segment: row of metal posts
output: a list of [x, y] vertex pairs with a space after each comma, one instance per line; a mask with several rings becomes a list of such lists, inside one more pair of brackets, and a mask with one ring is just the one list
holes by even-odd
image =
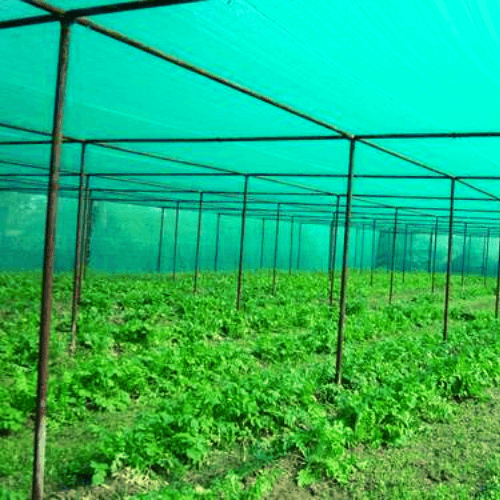
[[[63, 17], [60, 22], [61, 26], [52, 135], [44, 252], [37, 388], [32, 496], [33, 500], [41, 500], [43, 495], [44, 458], [46, 435], [46, 410], [48, 375], [48, 361], [51, 321], [57, 203], [59, 186], [61, 151], [63, 139], [62, 133], [69, 49], [70, 27], [71, 22]], [[342, 361], [348, 276], [348, 259], [352, 206], [354, 161], [356, 138], [349, 138], [349, 160], [348, 167], [341, 280], [340, 287], [335, 380], [339, 385], [342, 380]], [[92, 204], [88, 183], [86, 191], [80, 187], [79, 198], [79, 211], [77, 227], [77, 246], [75, 254], [75, 269], [73, 299], [74, 308], [72, 326], [72, 337], [76, 329], [77, 305], [79, 300], [82, 280], [88, 263], [89, 241], [91, 228]], [[445, 341], [448, 336], [448, 317], [450, 289], [455, 179], [451, 177], [451, 186], [447, 266], [445, 296], [443, 337]], [[238, 277], [237, 308], [241, 298], [246, 208], [249, 176], [245, 176], [245, 186], [240, 245], [240, 253]], [[199, 252], [202, 215], [203, 193], [200, 193], [200, 205], [194, 279], [194, 292], [196, 293], [199, 263]], [[280, 204], [277, 205], [276, 238], [273, 275], [273, 292], [276, 292], [276, 268], [280, 215]], [[496, 315], [498, 316], [499, 301], [500, 254], [497, 274]], [[85, 144], [82, 148], [82, 169], [80, 177], [80, 186], [84, 184], [85, 174], [83, 170]], [[335, 264], [330, 260], [330, 279], [333, 283]], [[335, 229], [339, 225], [337, 211]], [[394, 270], [394, 255], [392, 261], [392, 273]], [[334, 296], [330, 291], [330, 302]], [[394, 224], [397, 225], [397, 211]]]

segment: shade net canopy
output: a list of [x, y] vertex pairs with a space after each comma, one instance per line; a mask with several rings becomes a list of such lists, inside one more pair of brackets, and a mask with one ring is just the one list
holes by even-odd
[[[282, 268], [327, 269], [332, 227], [338, 227], [337, 267], [340, 263], [346, 213], [350, 146], [355, 139], [351, 224], [365, 251], [362, 258], [351, 244], [353, 265], [376, 265], [390, 260], [392, 230], [402, 254], [410, 232], [415, 249], [414, 266], [424, 268], [428, 243], [438, 228], [440, 250], [445, 257], [450, 221], [451, 182], [455, 179], [454, 219], [455, 253], [461, 248], [460, 237], [470, 237], [476, 252], [488, 242], [492, 261], [500, 230], [500, 178], [497, 174], [500, 148], [499, 12], [495, 2], [370, 2], [363, 0], [348, 2], [311, 1], [211, 0], [164, 5], [159, 2], [123, 2], [119, 12], [99, 8], [113, 5], [109, 0], [54, 0], [50, 2], [9, 0], [0, 6], [0, 43], [3, 64], [0, 79], [0, 216], [4, 219], [2, 245], [37, 247], [27, 267], [39, 267], [43, 246], [43, 210], [48, 186], [60, 26], [53, 14], [83, 16], [71, 25], [60, 186], [58, 254], [73, 252], [82, 160], [93, 205], [92, 264], [104, 270], [158, 270], [172, 270], [175, 252], [177, 270], [192, 270], [198, 220], [201, 212], [201, 268], [234, 269], [238, 264], [244, 196], [245, 176], [249, 176], [246, 211], [248, 224], [244, 263], [247, 268], [271, 267], [278, 240], [277, 266]], [[14, 236], [16, 225], [30, 219], [39, 221]], [[13, 250], [2, 267], [20, 267]], [[173, 244], [176, 223], [179, 229], [176, 251]], [[70, 259], [62, 260], [61, 269], [71, 267]], [[161, 218], [164, 230], [160, 246]], [[216, 257], [216, 238], [221, 244]]]

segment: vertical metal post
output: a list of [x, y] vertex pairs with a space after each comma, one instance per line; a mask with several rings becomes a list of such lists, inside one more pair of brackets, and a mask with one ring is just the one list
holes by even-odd
[[293, 247], [294, 229], [294, 218], [292, 215], [291, 220], [291, 224], [290, 243], [289, 262], [289, 274], [291, 277], [292, 271], [293, 251]]
[[217, 272], [218, 268], [219, 245], [220, 239], [220, 226], [221, 216], [220, 212], [217, 216], [216, 231], [215, 253], [214, 260], [214, 272]]
[[498, 243], [498, 251], [497, 272], [496, 289], [495, 310], [495, 318], [498, 319], [499, 315], [500, 293], [500, 236], [499, 234]]
[[365, 225], [363, 224], [361, 228], [361, 242], [360, 261], [360, 274], [364, 273], [363, 272], [364, 262], [364, 253], [365, 233]]
[[403, 283], [405, 283], [406, 263], [407, 246], [408, 234], [408, 224], [405, 224], [404, 239], [403, 264], [402, 262], [402, 279]]
[[91, 240], [92, 230], [93, 226], [94, 210], [93, 211], [94, 204], [94, 200], [91, 199], [91, 192], [89, 189], [89, 195], [88, 204], [89, 210], [87, 216], [87, 226], [85, 235], [84, 254], [83, 261], [82, 280], [85, 279], [90, 262]]
[[82, 238], [82, 244], [80, 248], [80, 264], [79, 268], [80, 284], [80, 288], [79, 286], [77, 301], [80, 301], [81, 292], [83, 284], [82, 282], [84, 275], [84, 268], [86, 259], [86, 255], [87, 237], [89, 226], [90, 200], [90, 175], [88, 175], [86, 179], [86, 183], [84, 199], [83, 219]]
[[346, 302], [348, 279], [348, 262], [349, 242], [352, 204], [353, 177], [354, 171], [355, 139], [350, 140], [349, 160], [345, 216], [344, 249], [343, 247], [342, 270], [339, 306], [339, 317], [337, 341], [336, 360], [336, 365], [335, 380], [336, 384], [341, 384], [342, 376], [343, 337], [346, 309]]
[[409, 272], [413, 272], [413, 235], [414, 233], [410, 231], [409, 238], [408, 258], [408, 268]]
[[434, 237], [434, 249], [433, 256], [432, 277], [432, 293], [436, 292], [435, 291], [435, 276], [436, 268], [437, 252], [438, 230], [438, 226], [439, 220], [437, 216], [436, 219]]
[[302, 232], [303, 224], [299, 222], [298, 239], [297, 259], [297, 263], [296, 265], [298, 272], [300, 269], [300, 264], [301, 248], [301, 244]]
[[176, 204], [175, 220], [174, 239], [173, 260], [172, 279], [175, 280], [176, 276], [177, 253], [178, 247], [178, 232], [179, 224], [180, 206], [180, 202], [177, 201]]
[[432, 270], [432, 259], [433, 239], [433, 233], [431, 229], [430, 233], [429, 242], [428, 262], [428, 274], [431, 274]]
[[157, 269], [157, 273], [161, 273], [161, 266], [162, 248], [163, 240], [164, 226], [165, 208], [162, 208], [161, 211], [160, 236], [159, 234], [159, 249], [158, 254]]
[[486, 288], [487, 282], [488, 264], [489, 252], [490, 232], [490, 228], [488, 228], [487, 232], [485, 250], [484, 269], [483, 268], [484, 281], [484, 285]]
[[44, 483], [44, 466], [46, 435], [46, 403], [48, 380], [48, 364], [52, 301], [53, 276], [54, 268], [58, 195], [60, 170], [60, 161], [63, 137], [63, 123], [69, 50], [70, 25], [63, 19], [61, 25], [53, 123], [48, 194], [45, 233], [44, 260], [42, 284], [42, 290], [38, 366], [34, 453], [32, 488], [32, 500], [42, 500]]
[[390, 283], [389, 300], [389, 304], [392, 304], [393, 291], [394, 283], [394, 270], [395, 264], [396, 248], [396, 244], [398, 224], [398, 208], [396, 208], [395, 211], [394, 227], [393, 240], [392, 251], [391, 268]]
[[469, 240], [467, 257], [467, 274], [470, 274], [471, 272], [471, 259], [472, 241], [472, 234], [469, 235]]
[[197, 235], [196, 243], [195, 264], [194, 277], [193, 290], [193, 294], [197, 294], [197, 284], [199, 268], [199, 262], [200, 246], [201, 238], [202, 220], [203, 198], [203, 192], [201, 192], [200, 195], [198, 216]]
[[264, 251], [265, 231], [265, 220], [263, 217], [262, 222], [262, 233], [261, 240], [260, 259], [260, 266], [261, 270], [263, 268], [264, 258]]
[[372, 238], [372, 257], [371, 268], [370, 285], [373, 286], [374, 270], [376, 263], [376, 220], [373, 220], [372, 233], [373, 231]]
[[354, 232], [355, 230], [355, 236], [354, 241], [355, 245], [354, 260], [352, 268], [355, 269], [359, 269], [357, 268], [358, 262], [358, 243], [359, 231], [358, 227], [354, 227], [353, 230]]
[[85, 159], [85, 153], [86, 143], [82, 143], [80, 163], [80, 172], [79, 193], [77, 215], [77, 226], [75, 248], [74, 268], [73, 279], [72, 309], [71, 330], [71, 342], [69, 350], [71, 354], [74, 354], [76, 347], [77, 321], [78, 307], [80, 292], [80, 284], [81, 276], [80, 272], [81, 264], [82, 229], [84, 212], [85, 198], [85, 175], [84, 171]]
[[340, 212], [340, 195], [337, 195], [334, 229], [332, 247], [332, 255], [331, 274], [330, 305], [334, 304], [333, 303], [333, 297], [335, 280], [336, 262], [337, 247], [338, 233], [339, 220]]
[[240, 245], [239, 260], [238, 281], [237, 286], [236, 309], [239, 310], [240, 308], [243, 276], [244, 254], [245, 235], [246, 221], [247, 204], [248, 194], [248, 186], [249, 176], [245, 174], [244, 179], [244, 191], [242, 212], [241, 221]]
[[278, 252], [279, 235], [280, 219], [280, 209], [281, 205], [279, 202], [277, 205], [276, 232], [275, 235], [275, 246], [274, 253], [273, 270], [272, 293], [275, 294], [276, 292], [276, 272]]
[[446, 342], [448, 338], [448, 330], [449, 308], [450, 287], [452, 267], [453, 248], [454, 210], [455, 188], [455, 178], [451, 178], [451, 182], [450, 205], [449, 224], [448, 247], [447, 268], [445, 292], [444, 315], [443, 340]]
[[462, 256], [461, 280], [461, 282], [462, 288], [464, 285], [464, 278], [465, 266], [466, 256], [467, 244], [466, 246], [467, 240], [467, 222], [465, 222], [464, 227], [463, 245]]

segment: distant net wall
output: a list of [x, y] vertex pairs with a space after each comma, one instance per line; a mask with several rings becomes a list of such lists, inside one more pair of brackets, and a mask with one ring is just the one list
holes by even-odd
[[[90, 266], [93, 270], [113, 273], [124, 272], [157, 272], [159, 263], [161, 272], [173, 273], [176, 208], [165, 208], [160, 260], [159, 256], [162, 209], [118, 203], [95, 201], [93, 205], [90, 241]], [[0, 195], [0, 270], [33, 270], [42, 268], [46, 202], [46, 196], [3, 191]], [[279, 224], [277, 268], [283, 270], [326, 271], [328, 267], [328, 253], [330, 238], [330, 226], [293, 221], [293, 229], [289, 216]], [[238, 268], [241, 225], [241, 215], [222, 215], [207, 209], [202, 211], [199, 264], [200, 271], [233, 271]], [[452, 271], [459, 273], [465, 265], [465, 273], [496, 275], [498, 257], [498, 238], [489, 238], [488, 243], [484, 236], [467, 236], [464, 260], [464, 235], [454, 234]], [[373, 245], [377, 254], [373, 264], [375, 268], [389, 269], [392, 263], [393, 233], [391, 229], [376, 231], [374, 241], [371, 226], [352, 226], [349, 261], [351, 267], [371, 269]], [[276, 238], [276, 219], [247, 216], [244, 259], [244, 270], [254, 270], [273, 267]], [[55, 271], [67, 271], [73, 269], [76, 232], [77, 199], [61, 197], [59, 201]], [[396, 238], [395, 269], [411, 271], [429, 271], [429, 258], [434, 259], [434, 242], [429, 233], [414, 233], [406, 236], [406, 253], [404, 232], [399, 232]], [[196, 245], [198, 224], [198, 210], [179, 206], [177, 253], [175, 260], [176, 272], [192, 272], [195, 266]], [[444, 233], [437, 237], [436, 272], [446, 272], [448, 235]], [[337, 240], [336, 269], [342, 265], [343, 229], [339, 227]], [[217, 256], [217, 225], [219, 225], [219, 238]], [[489, 250], [485, 255], [486, 242]]]

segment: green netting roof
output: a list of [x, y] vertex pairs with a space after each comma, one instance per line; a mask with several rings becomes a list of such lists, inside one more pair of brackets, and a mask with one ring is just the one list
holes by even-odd
[[[338, 134], [379, 135], [356, 143], [353, 216], [354, 224], [391, 224], [398, 206], [400, 221], [428, 231], [438, 216], [444, 229], [449, 215], [450, 176], [486, 176], [491, 178], [459, 180], [456, 185], [456, 229], [467, 222], [481, 231], [499, 226], [500, 179], [495, 179], [499, 167], [500, 137], [384, 138], [384, 134], [500, 132], [499, 10], [496, 2], [485, 0], [473, 2], [418, 1], [396, 2], [301, 0], [296, 2], [253, 0], [209, 0], [198, 2], [91, 16], [90, 20], [162, 52], [171, 63], [77, 23], [72, 25], [63, 134], [72, 141], [63, 145], [61, 194], [76, 198], [78, 190], [80, 171], [81, 140], [96, 141], [86, 147], [85, 163], [94, 199], [161, 207], [180, 201], [187, 207], [196, 207], [201, 190], [205, 193], [205, 207], [242, 212], [243, 176], [205, 174], [258, 174], [249, 181], [249, 214], [274, 216], [279, 202], [284, 213], [326, 225], [335, 211], [336, 195], [343, 195], [339, 205], [344, 212], [350, 142]], [[0, 29], [2, 64], [0, 87], [0, 189], [45, 192], [47, 187], [59, 39], [59, 22]], [[46, 15], [50, 8], [36, 0], [8, 0], [0, 5], [0, 22]], [[279, 137], [301, 136], [301, 140], [210, 142], [139, 142], [132, 139]], [[64, 11], [112, 4], [110, 0], [53, 0], [49, 4]], [[309, 116], [311, 121], [255, 98], [255, 93]], [[205, 76], [204, 71], [249, 89], [251, 96]], [[4, 144], [13, 141], [39, 141], [35, 144]]]

